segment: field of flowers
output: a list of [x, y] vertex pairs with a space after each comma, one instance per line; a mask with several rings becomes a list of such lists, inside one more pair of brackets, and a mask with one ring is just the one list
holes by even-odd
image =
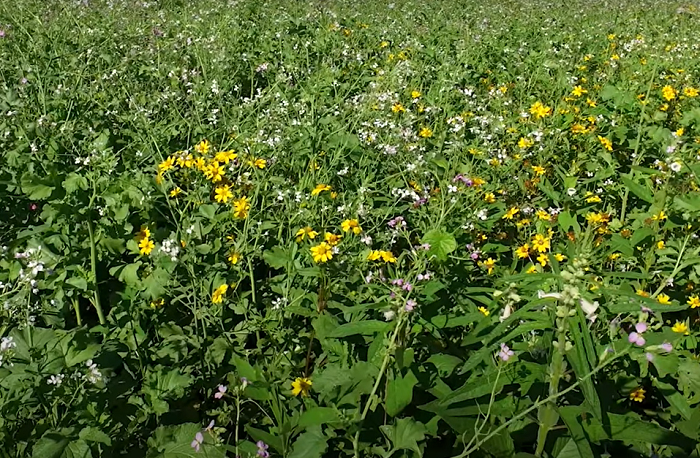
[[651, 1], [310, 0], [306, 2], [237, 0], [24, 0], [0, 2], [0, 458], [67, 458], [110, 457], [178, 458], [465, 457], [700, 457], [700, 44], [697, 40], [700, 8], [691, 2]]

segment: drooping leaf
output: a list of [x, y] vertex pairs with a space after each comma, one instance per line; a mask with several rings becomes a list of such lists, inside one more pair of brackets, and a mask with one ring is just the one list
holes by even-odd
[[413, 388], [419, 382], [413, 373], [410, 369], [405, 376], [397, 375], [396, 378], [389, 380], [387, 387], [386, 410], [387, 414], [393, 417], [397, 415], [407, 406], [411, 403], [413, 396]]

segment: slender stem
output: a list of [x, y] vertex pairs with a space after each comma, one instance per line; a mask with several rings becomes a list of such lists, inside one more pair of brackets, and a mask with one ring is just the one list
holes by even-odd
[[358, 425], [358, 431], [357, 431], [353, 442], [354, 454], [355, 458], [359, 458], [359, 437], [362, 424], [367, 415], [371, 405], [372, 405], [372, 400], [375, 396], [384, 374], [387, 368], [392, 355], [397, 335], [403, 323], [403, 313], [397, 323], [388, 346], [386, 355], [385, 356], [375, 383], [360, 417]]
[[77, 324], [79, 327], [82, 326], [82, 321], [79, 307], [79, 303], [77, 299], [77, 298], [74, 297], [72, 301], [73, 303], [73, 307], [75, 312]]
[[97, 260], [96, 245], [92, 220], [90, 216], [87, 221], [90, 241], [91, 269], [95, 285], [93, 301], [93, 304], [97, 312], [100, 324], [103, 325], [107, 323], [101, 306], [98, 288], [97, 271]]
[[673, 270], [669, 276], [663, 281], [659, 287], [651, 296], [651, 298], [656, 298], [658, 294], [660, 294], [663, 290], [668, 284], [669, 280], [673, 280], [680, 270], [679, 267], [688, 242], [690, 236], [687, 236], [684, 241], [683, 245], [679, 253], [678, 258], [675, 265]]
[[514, 417], [491, 432], [483, 439], [479, 441], [472, 447], [464, 450], [461, 454], [452, 458], [463, 458], [469, 455], [478, 449], [484, 443], [508, 427], [513, 423], [519, 420], [538, 408], [543, 405], [549, 403], [575, 389], [582, 383], [620, 357], [628, 353], [629, 348], [612, 357], [570, 386], [565, 389], [542, 400], [537, 402], [530, 407]]

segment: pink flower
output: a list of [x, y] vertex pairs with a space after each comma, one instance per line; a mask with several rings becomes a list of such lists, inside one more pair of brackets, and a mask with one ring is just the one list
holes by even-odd
[[508, 361], [514, 354], [514, 353], [506, 344], [502, 343], [501, 344], [501, 348], [498, 354], [498, 355], [502, 361]]
[[201, 432], [197, 432], [195, 436], [195, 438], [191, 443], [191, 447], [195, 449], [196, 453], [200, 451], [200, 447], [203, 442], [204, 438]]
[[227, 386], [221, 385], [218, 386], [218, 390], [214, 395], [214, 397], [217, 399], [222, 399], [227, 390]]

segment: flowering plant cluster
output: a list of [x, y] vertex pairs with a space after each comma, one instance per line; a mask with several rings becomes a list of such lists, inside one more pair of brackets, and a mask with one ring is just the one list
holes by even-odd
[[287, 457], [496, 457], [698, 456], [700, 450], [700, 69], [696, 36], [697, 6], [669, 1], [478, 2], [472, 1], [309, 2], [85, 0], [0, 2], [0, 455], [4, 457]]

